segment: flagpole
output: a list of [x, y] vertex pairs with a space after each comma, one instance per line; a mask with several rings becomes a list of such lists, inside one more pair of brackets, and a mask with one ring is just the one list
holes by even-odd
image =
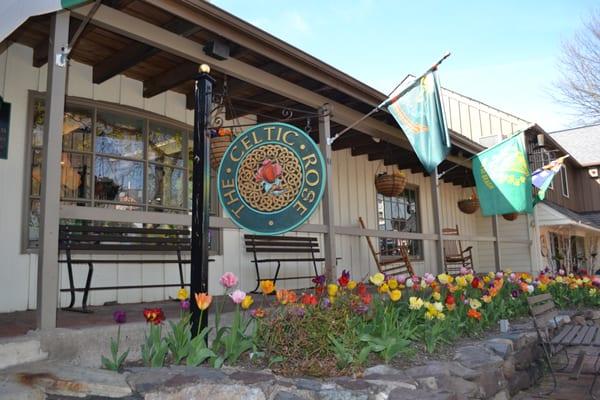
[[[332, 138], [328, 139], [328, 144], [330, 145], [341, 136], [384, 107], [395, 101], [407, 92], [410, 88], [410, 86], [403, 90], [398, 94], [392, 98], [388, 98], [359, 119], [338, 133]], [[420, 80], [429, 73], [437, 69], [440, 64], [447, 58], [452, 54], [447, 52], [435, 63], [415, 80], [416, 81]], [[399, 83], [390, 94], [390, 95], [407, 79], [409, 75], [407, 75], [400, 84]]]

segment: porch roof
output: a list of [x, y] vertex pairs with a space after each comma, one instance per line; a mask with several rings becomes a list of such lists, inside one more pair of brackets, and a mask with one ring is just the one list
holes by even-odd
[[[120, 73], [143, 82], [143, 95], [148, 98], [169, 90], [187, 95], [188, 108], [193, 108], [193, 79], [201, 62], [211, 65], [219, 91], [227, 81], [227, 92], [232, 104], [227, 110], [228, 117], [244, 114], [257, 114], [259, 122], [281, 119], [280, 110], [275, 105], [313, 112], [326, 103], [333, 107], [331, 132], [333, 136], [386, 99], [386, 95], [303, 51], [265, 32], [206, 1], [194, 0], [104, 0], [75, 45], [70, 55], [72, 59], [93, 67], [93, 83], [100, 84]], [[370, 160], [383, 160], [386, 165], [393, 165], [416, 172], [424, 172], [404, 134], [390, 114], [380, 112], [359, 125], [335, 142], [333, 150], [350, 148], [353, 155], [367, 154]], [[33, 66], [40, 67], [48, 62], [49, 14], [31, 18], [21, 26], [0, 45], [0, 49], [13, 41], [33, 48]], [[464, 136], [451, 131], [452, 151], [439, 171], [460, 165], [442, 178], [446, 181], [463, 186], [474, 186], [472, 175], [465, 170], [471, 167], [467, 158], [484, 148]], [[89, 4], [72, 10], [70, 33], [71, 37], [94, 5]], [[215, 41], [229, 46], [229, 57], [223, 60], [211, 57], [204, 46]]]
[[597, 222], [600, 221], [600, 213], [594, 213], [592, 216], [587, 213], [578, 213], [548, 201], [544, 201], [536, 207], [540, 207], [539, 221], [542, 226], [552, 226], [569, 225], [589, 230], [600, 233], [600, 224]]

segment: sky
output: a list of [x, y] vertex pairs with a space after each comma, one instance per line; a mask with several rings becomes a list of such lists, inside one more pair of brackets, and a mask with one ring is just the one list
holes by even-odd
[[598, 0], [412, 0], [303, 0], [299, 1], [271, 0], [211, 0], [214, 4], [321, 60], [385, 93], [389, 93], [407, 74], [419, 75], [449, 50], [452, 54], [438, 70], [442, 86], [542, 126], [547, 132], [577, 126], [577, 120], [566, 107], [555, 100], [553, 85], [560, 77], [558, 62], [562, 44], [582, 30], [591, 13], [600, 9]]

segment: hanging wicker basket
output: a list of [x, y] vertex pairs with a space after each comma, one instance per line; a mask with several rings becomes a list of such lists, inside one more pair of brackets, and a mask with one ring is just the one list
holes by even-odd
[[518, 217], [518, 213], [514, 212], [512, 213], [502, 214], [502, 216], [505, 220], [509, 221], [513, 221], [517, 219]]
[[458, 207], [463, 213], [468, 214], [472, 214], [476, 212], [480, 207], [479, 199], [475, 198], [471, 198], [473, 199], [464, 199], [457, 202]]
[[386, 172], [382, 173], [376, 175], [375, 180], [375, 185], [377, 192], [387, 197], [395, 197], [400, 195], [403, 191], [406, 185], [407, 180], [406, 176], [403, 172], [399, 171], [395, 171], [391, 173]]
[[222, 158], [225, 152], [233, 140], [231, 135], [225, 135], [223, 136], [217, 136], [210, 139], [211, 152], [211, 156], [210, 160], [211, 166], [214, 170], [218, 169]]

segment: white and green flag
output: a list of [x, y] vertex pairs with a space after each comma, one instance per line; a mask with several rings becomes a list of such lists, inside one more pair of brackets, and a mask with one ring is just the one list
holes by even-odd
[[0, 25], [0, 42], [4, 41], [7, 37], [21, 25], [30, 17], [44, 14], [78, 6], [91, 0], [0, 0], [0, 14], [2, 17], [2, 22]]

